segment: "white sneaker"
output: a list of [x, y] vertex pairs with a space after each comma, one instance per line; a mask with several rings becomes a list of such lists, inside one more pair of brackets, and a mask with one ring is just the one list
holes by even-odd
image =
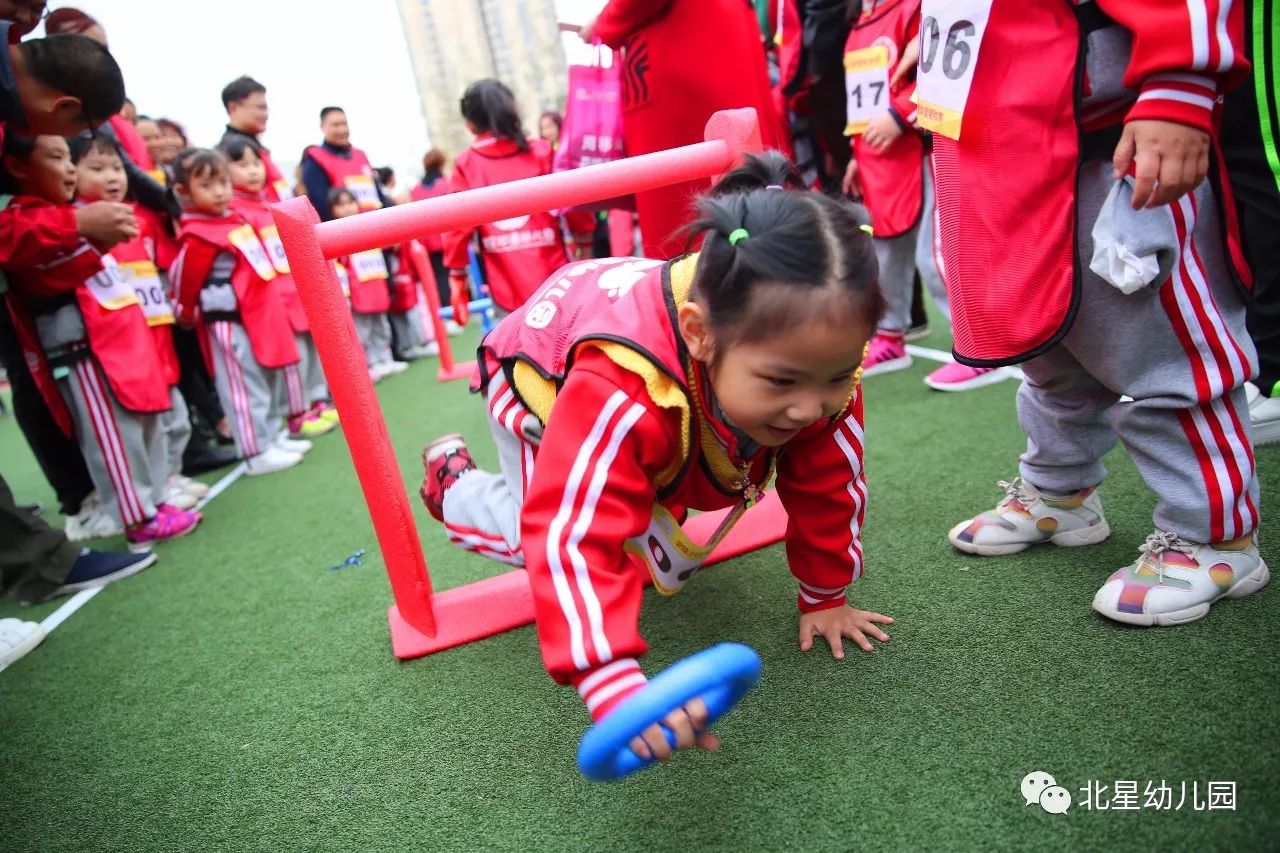
[[45, 632], [38, 623], [24, 621], [13, 618], [0, 619], [0, 671], [21, 658], [38, 645], [45, 637]]
[[125, 532], [122, 522], [117, 518], [107, 513], [101, 505], [96, 492], [92, 492], [82, 503], [81, 510], [79, 514], [67, 518], [64, 527], [64, 534], [70, 541], [79, 542], [91, 539], [121, 535]]
[[1095, 544], [1106, 539], [1110, 533], [1096, 489], [1090, 488], [1065, 497], [1052, 497], [1042, 494], [1019, 477], [1011, 482], [1001, 481], [997, 484], [1006, 491], [1006, 497], [995, 508], [958, 524], [948, 533], [948, 539], [955, 548], [967, 553], [984, 556], [1000, 556], [1018, 553], [1033, 545], [1045, 543], [1073, 547]]
[[449, 319], [444, 321], [444, 326], [446, 333], [449, 337], [456, 337], [461, 335], [465, 331], [464, 327], [452, 320]]
[[302, 461], [302, 455], [282, 449], [276, 446], [272, 446], [262, 453], [245, 460], [246, 470], [247, 475], [254, 476], [281, 471], [292, 467]]
[[409, 365], [405, 362], [395, 361], [393, 360], [380, 365], [383, 371], [384, 376], [394, 375], [402, 373], [409, 369]]
[[1134, 563], [1114, 573], [1095, 595], [1092, 606], [1099, 613], [1113, 620], [1140, 626], [1175, 625], [1195, 621], [1207, 615], [1212, 604], [1222, 598], [1241, 598], [1261, 590], [1269, 581], [1269, 570], [1259, 553], [1255, 535], [1251, 534], [1234, 541], [1213, 546], [1184, 540], [1172, 533], [1156, 530], [1140, 548], [1142, 555]]
[[438, 342], [433, 340], [418, 348], [424, 357], [434, 357], [439, 355], [440, 350]]
[[175, 485], [179, 486], [182, 490], [198, 499], [204, 498], [210, 492], [210, 486], [194, 479], [180, 474], [171, 477], [169, 481], [171, 487]]
[[305, 455], [314, 447], [311, 441], [303, 439], [292, 439], [286, 434], [282, 433], [277, 439], [273, 446], [282, 450], [300, 455]]
[[1246, 391], [1252, 427], [1252, 433], [1255, 446], [1280, 443], [1280, 396], [1265, 397], [1254, 383], [1246, 383]]
[[166, 493], [165, 502], [179, 509], [186, 510], [194, 509], [199, 502], [199, 499], [178, 487], [170, 487]]

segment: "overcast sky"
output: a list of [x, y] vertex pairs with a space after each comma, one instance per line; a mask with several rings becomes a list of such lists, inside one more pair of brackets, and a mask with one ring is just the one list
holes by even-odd
[[[49, 7], [73, 5], [98, 19], [106, 30], [112, 51], [123, 70], [129, 95], [143, 114], [170, 117], [186, 127], [193, 145], [215, 145], [227, 119], [219, 98], [223, 85], [242, 74], [249, 74], [267, 86], [271, 117], [264, 140], [281, 166], [294, 165], [304, 146], [320, 142], [318, 112], [329, 104], [344, 106], [351, 124], [353, 144], [366, 150], [375, 165], [391, 164], [400, 177], [416, 178], [428, 140], [396, 0], [342, 0], [180, 0], [174, 3], [144, 3], [137, 0], [54, 0]], [[603, 0], [556, 0], [561, 20], [578, 23], [604, 4]]]

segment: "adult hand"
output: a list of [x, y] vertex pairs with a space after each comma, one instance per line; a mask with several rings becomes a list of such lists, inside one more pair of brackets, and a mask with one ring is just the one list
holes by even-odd
[[115, 202], [98, 201], [79, 207], [75, 213], [78, 233], [100, 250], [107, 250], [138, 235], [139, 231], [136, 218], [131, 205]]
[[1118, 180], [1134, 165], [1135, 184], [1132, 203], [1133, 210], [1160, 207], [1175, 201], [1198, 186], [1208, 172], [1210, 139], [1209, 134], [1201, 130], [1172, 122], [1157, 120], [1137, 120], [1127, 123], [1113, 157], [1114, 176]]

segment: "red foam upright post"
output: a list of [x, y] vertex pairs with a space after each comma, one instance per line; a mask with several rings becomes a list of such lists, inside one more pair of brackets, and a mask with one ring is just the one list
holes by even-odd
[[439, 295], [434, 286], [434, 273], [426, 251], [417, 240], [411, 240], [410, 245], [410, 258], [418, 279], [424, 283], [423, 290], [431, 317], [439, 353], [439, 367], [436, 375], [440, 382], [469, 378], [475, 369], [475, 361], [470, 361], [455, 365], [450, 341], [440, 315]]
[[334, 401], [341, 418], [342, 429], [370, 513], [402, 619], [424, 635], [436, 634], [430, 578], [407, 495], [350, 313], [331, 263], [325, 259], [315, 232], [319, 217], [306, 196], [272, 206], [272, 213], [292, 271]]

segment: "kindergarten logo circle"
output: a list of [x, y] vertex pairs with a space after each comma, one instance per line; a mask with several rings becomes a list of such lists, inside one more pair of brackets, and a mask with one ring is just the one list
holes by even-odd
[[1020, 789], [1026, 805], [1037, 803], [1047, 812], [1054, 814], [1063, 814], [1071, 807], [1071, 796], [1066, 789], [1058, 785], [1054, 777], [1044, 771], [1034, 771], [1025, 775], [1021, 781]]

